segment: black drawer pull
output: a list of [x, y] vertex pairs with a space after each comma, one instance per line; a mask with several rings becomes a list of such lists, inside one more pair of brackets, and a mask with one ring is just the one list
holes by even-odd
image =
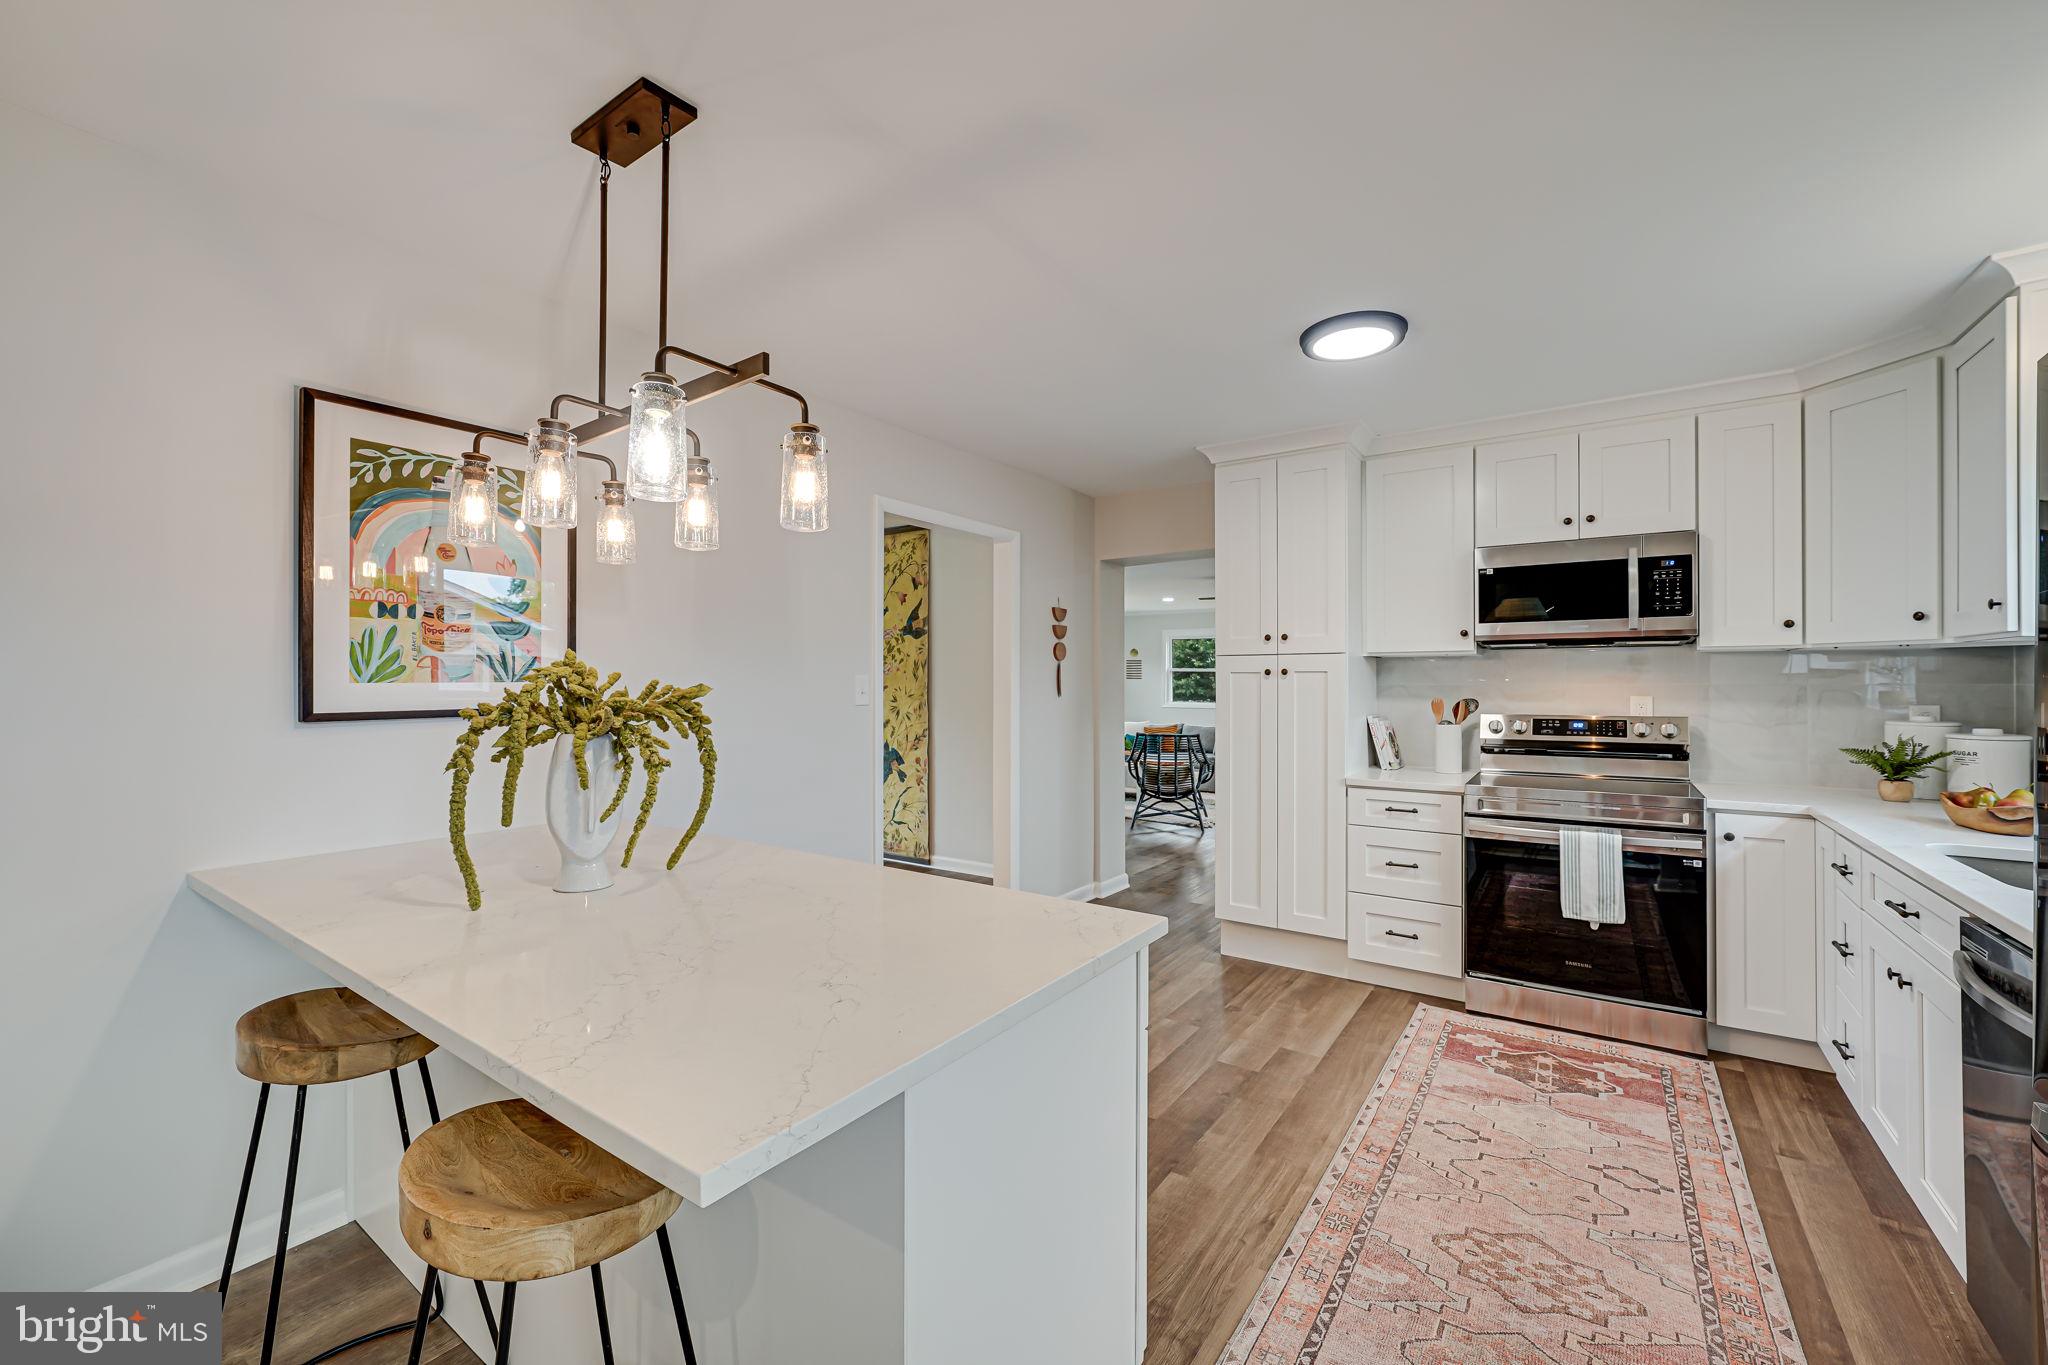
[[1830, 940], [1830, 944], [1838, 953], [1845, 960], [1853, 956], [1853, 952], [1845, 942]]
[[1395, 868], [1402, 868], [1414, 870], [1419, 870], [1419, 864], [1411, 862], [1407, 862], [1385, 861], [1384, 866]]
[[1419, 934], [1402, 932], [1398, 931], [1387, 930], [1383, 933], [1388, 936], [1417, 941], [1419, 941]]
[[1399, 807], [1387, 806], [1383, 809], [1388, 813], [1396, 813], [1419, 814], [1419, 808], [1409, 807]]
[[1921, 912], [1908, 909], [1906, 903], [1902, 901], [1895, 901], [1887, 899], [1882, 902], [1886, 907], [1891, 909], [1903, 918], [1916, 919], [1921, 917]]
[[1856, 1054], [1842, 1040], [1830, 1040], [1831, 1045], [1835, 1048], [1844, 1060], [1853, 1060]]
[[1851, 874], [1851, 870], [1849, 866], [1845, 861], [1841, 863], [1831, 863], [1827, 865], [1837, 872], [1842, 878], [1848, 878]]
[[1907, 989], [1912, 986], [1912, 982], [1894, 969], [1887, 967], [1886, 972], [1888, 978], [1894, 981], [1898, 988]]

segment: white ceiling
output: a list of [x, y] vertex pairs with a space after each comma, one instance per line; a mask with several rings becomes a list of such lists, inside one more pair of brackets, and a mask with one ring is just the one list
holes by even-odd
[[[920, 432], [1098, 493], [1202, 478], [1194, 445], [1346, 420], [1392, 431], [1706, 381], [1807, 362], [1913, 325], [1988, 252], [2048, 240], [2048, 12], [2041, 0], [1733, 0], [1711, 3], [1124, 0], [962, 5], [956, 0], [791, 0], [766, 6], [644, 0], [293, 3], [0, 0], [0, 88], [6, 99], [159, 155], [198, 177], [229, 177], [489, 279], [578, 301], [591, 294], [594, 163], [566, 143], [572, 125], [642, 73], [698, 103], [703, 116], [679, 141], [677, 339], [720, 355], [772, 350], [777, 378]], [[1296, 334], [1325, 313], [1396, 308], [1414, 323], [1406, 345], [1379, 360], [1333, 367], [1300, 356]], [[615, 249], [651, 242], [653, 160], [614, 181]], [[648, 352], [648, 273], [619, 258], [616, 353]]]
[[1125, 610], [1135, 612], [1173, 612], [1214, 611], [1214, 602], [1200, 600], [1205, 597], [1212, 598], [1215, 592], [1215, 562], [1213, 556], [1159, 563], [1130, 565], [1125, 568]]

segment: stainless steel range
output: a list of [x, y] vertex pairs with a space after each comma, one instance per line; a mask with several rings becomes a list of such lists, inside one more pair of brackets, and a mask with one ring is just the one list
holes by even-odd
[[[1481, 772], [1464, 790], [1466, 1004], [1469, 1009], [1694, 1053], [1706, 1053], [1710, 955], [1709, 871], [1704, 800], [1689, 781], [1689, 727], [1685, 718], [1541, 714], [1485, 714], [1480, 719]], [[1569, 917], [1560, 878], [1568, 844], [1573, 857], [1613, 856], [1612, 841], [1580, 840], [1578, 831], [1607, 830], [1619, 835], [1618, 923]]]

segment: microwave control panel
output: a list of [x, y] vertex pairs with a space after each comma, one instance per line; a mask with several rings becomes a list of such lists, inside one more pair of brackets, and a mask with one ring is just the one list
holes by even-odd
[[1690, 555], [1651, 555], [1638, 560], [1639, 610], [1642, 617], [1686, 617], [1694, 614], [1694, 558]]

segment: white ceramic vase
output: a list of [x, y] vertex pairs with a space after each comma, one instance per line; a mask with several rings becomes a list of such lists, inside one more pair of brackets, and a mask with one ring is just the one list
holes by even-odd
[[620, 768], [613, 737], [605, 734], [586, 743], [585, 760], [590, 779], [588, 791], [580, 787], [571, 738], [564, 736], [554, 741], [548, 774], [546, 808], [547, 825], [560, 851], [561, 863], [555, 891], [567, 893], [591, 892], [612, 886], [614, 880], [606, 854], [625, 812], [625, 803], [607, 819], [600, 818], [617, 790]]

